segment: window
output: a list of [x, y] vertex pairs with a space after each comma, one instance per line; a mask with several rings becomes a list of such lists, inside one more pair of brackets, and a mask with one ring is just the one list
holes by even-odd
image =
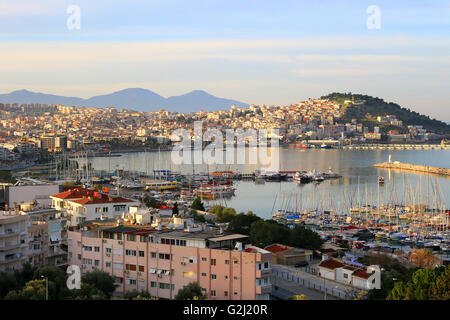
[[90, 246], [83, 246], [83, 250], [86, 251], [92, 251], [92, 247]]
[[96, 252], [100, 252], [100, 247], [96, 246], [94, 248], [95, 253]]
[[144, 267], [145, 266], [139, 265], [139, 269], [137, 269], [141, 272], [145, 272]]
[[170, 284], [168, 283], [159, 283], [159, 288], [162, 289], [170, 289]]
[[206, 273], [202, 273], [202, 276], [206, 277], [207, 274]]
[[345, 279], [348, 279], [348, 274], [344, 273], [343, 276]]
[[96, 207], [95, 209], [95, 213], [101, 213], [102, 212], [102, 208], [100, 207]]
[[269, 262], [265, 262], [264, 264], [264, 268], [267, 268], [265, 269], [269, 268]]
[[144, 251], [139, 251], [139, 257], [144, 257]]
[[228, 281], [228, 276], [227, 275], [224, 276], [226, 281], [227, 279]]
[[103, 207], [103, 211], [104, 213], [108, 212], [108, 207]]
[[216, 290], [211, 290], [211, 295], [212, 297], [216, 297]]
[[126, 268], [125, 269], [127, 270], [136, 271], [136, 265], [130, 264], [126, 264]]
[[202, 261], [207, 261], [207, 258], [206, 257], [202, 257]]
[[100, 261], [99, 260], [95, 260], [95, 262], [94, 260], [95, 266], [99, 266]]
[[111, 262], [106, 262], [105, 265], [107, 268], [111, 267]]
[[150, 252], [151, 258], [156, 258], [156, 252], [151, 252], [151, 254]]
[[77, 256], [78, 260], [81, 260], [82, 259], [81, 254], [78, 254]]
[[225, 264], [228, 264], [226, 265], [230, 264], [230, 260], [225, 260]]
[[137, 284], [136, 279], [127, 278], [126, 280], [126, 284], [131, 285], [135, 285]]
[[234, 276], [234, 280], [238, 280], [240, 279], [236, 276]]
[[240, 262], [238, 260], [234, 260], [234, 264], [238, 264]]
[[155, 281], [151, 281], [150, 286], [152, 287], [156, 287], [157, 283]]
[[216, 275], [215, 274], [211, 274], [211, 279], [214, 280], [216, 279]]
[[141, 234], [140, 238], [140, 242], [147, 242], [147, 237], [146, 236], [142, 236]]
[[112, 251], [112, 249], [110, 248], [106, 248], [106, 253], [111, 253]]
[[117, 240], [122, 240], [122, 234], [121, 233], [117, 233]]
[[172, 255], [169, 254], [159, 253], [159, 259], [168, 260], [170, 260], [170, 256]]
[[215, 266], [216, 264], [216, 259], [212, 259], [210, 260], [211, 264], [211, 265]]
[[117, 212], [121, 212], [126, 210], [126, 205], [115, 205], [114, 207], [114, 211]]
[[228, 297], [228, 291], [224, 291], [224, 296], [227, 297]]
[[136, 250], [134, 250], [126, 249], [125, 251], [125, 255], [128, 256], [136, 256]]
[[127, 234], [127, 241], [136, 241], [136, 236], [132, 234]]

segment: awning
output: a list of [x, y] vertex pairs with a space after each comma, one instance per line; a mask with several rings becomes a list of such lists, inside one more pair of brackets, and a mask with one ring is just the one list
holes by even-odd
[[52, 232], [54, 233], [50, 233], [50, 236], [51, 242], [57, 242], [61, 241], [61, 233], [59, 232]]

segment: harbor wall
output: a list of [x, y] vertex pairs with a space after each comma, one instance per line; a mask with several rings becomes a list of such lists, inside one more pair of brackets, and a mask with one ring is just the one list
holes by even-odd
[[373, 167], [379, 168], [390, 169], [396, 169], [412, 171], [441, 175], [450, 177], [450, 169], [429, 166], [409, 164], [405, 163], [395, 162], [383, 162], [385, 163], [381, 163], [373, 165]]

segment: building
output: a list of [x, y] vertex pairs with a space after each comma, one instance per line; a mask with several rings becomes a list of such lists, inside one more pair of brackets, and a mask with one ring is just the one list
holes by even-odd
[[12, 271], [21, 269], [23, 263], [27, 261], [28, 239], [28, 235], [29, 217], [17, 210], [15, 211], [0, 211], [0, 271]]
[[328, 259], [327, 256], [323, 256], [322, 261], [318, 266], [319, 276], [324, 278], [330, 280], [342, 283], [348, 285], [352, 286], [359, 289], [368, 289], [372, 285], [369, 281], [369, 278], [372, 274], [368, 272], [368, 267], [364, 265], [354, 262], [355, 261], [340, 260], [332, 258]]
[[227, 234], [215, 229], [204, 229], [200, 231], [190, 232], [186, 229], [178, 230], [162, 229], [112, 223], [102, 221], [91, 223], [80, 228], [72, 228], [68, 233], [69, 264], [80, 265], [82, 273], [98, 269], [105, 271], [114, 276], [118, 285], [115, 294], [120, 295], [133, 290], [146, 290], [154, 297], [173, 300], [179, 289], [192, 282], [197, 282], [208, 299], [233, 300], [264, 300], [269, 298], [272, 289], [269, 279], [271, 272], [270, 262], [271, 252], [252, 246], [243, 247], [239, 240], [248, 237], [237, 234]]
[[53, 207], [58, 210], [64, 210], [68, 215], [68, 221], [70, 226], [75, 226], [85, 221], [109, 219], [120, 217], [124, 213], [128, 213], [130, 208], [139, 206], [140, 202], [137, 200], [128, 199], [121, 197], [115, 197], [99, 192], [82, 188], [76, 188], [57, 194], [51, 196]]
[[300, 262], [311, 262], [312, 260], [313, 252], [310, 250], [300, 249], [292, 247], [279, 244], [273, 244], [264, 248], [264, 249], [272, 253], [271, 263], [275, 264], [286, 265], [294, 265]]
[[36, 202], [39, 206], [43, 207], [50, 207], [51, 201], [50, 196], [60, 192], [63, 188], [59, 185], [53, 184], [48, 184], [40, 183], [42, 184], [37, 184], [6, 186], [4, 191], [5, 193], [5, 202], [10, 208], [14, 208], [14, 204], [20, 205], [22, 203], [31, 203]]

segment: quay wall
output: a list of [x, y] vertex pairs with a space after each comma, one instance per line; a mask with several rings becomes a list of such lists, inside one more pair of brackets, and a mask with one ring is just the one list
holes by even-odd
[[383, 162], [385, 163], [381, 163], [373, 165], [373, 167], [379, 168], [390, 169], [398, 169], [412, 171], [427, 173], [440, 175], [449, 176], [450, 178], [450, 169], [429, 166], [419, 165], [410, 164], [397, 162]]

